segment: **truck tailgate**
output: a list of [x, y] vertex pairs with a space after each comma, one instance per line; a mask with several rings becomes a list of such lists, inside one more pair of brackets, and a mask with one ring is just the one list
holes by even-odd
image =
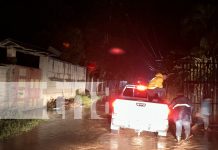
[[[116, 101], [114, 103], [114, 111], [112, 117], [113, 118], [120, 118], [115, 120], [120, 121], [116, 123], [119, 124], [121, 126], [128, 126], [130, 129], [131, 127], [132, 126], [141, 126], [152, 124], [153, 127], [157, 125], [163, 120], [167, 120], [169, 111], [168, 106], [165, 104], [156, 103], [148, 102], [136, 101], [130, 100], [116, 99]], [[137, 127], [132, 127], [135, 128]]]

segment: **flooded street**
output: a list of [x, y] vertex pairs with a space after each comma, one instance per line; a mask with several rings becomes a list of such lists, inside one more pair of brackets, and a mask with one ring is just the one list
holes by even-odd
[[194, 135], [189, 141], [184, 142], [180, 144], [177, 143], [172, 133], [168, 133], [167, 137], [158, 137], [155, 133], [144, 132], [139, 136], [132, 130], [122, 129], [119, 134], [114, 134], [110, 133], [110, 126], [108, 118], [106, 117], [103, 119], [90, 119], [90, 111], [87, 109], [83, 111], [83, 119], [74, 119], [73, 114], [73, 110], [68, 110], [66, 113], [66, 119], [61, 119], [61, 116], [56, 115], [56, 116], [43, 123], [31, 131], [15, 137], [10, 138], [6, 140], [0, 141], [0, 149], [3, 150], [65, 150], [88, 150], [92, 149], [121, 150], [131, 150], [146, 149], [150, 150], [161, 149], [182, 149], [211, 150], [218, 149], [218, 133], [215, 127], [209, 132], [197, 131]]

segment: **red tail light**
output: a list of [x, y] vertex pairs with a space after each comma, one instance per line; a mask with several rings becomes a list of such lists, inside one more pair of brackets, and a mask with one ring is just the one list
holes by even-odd
[[115, 99], [112, 103], [112, 112], [114, 113], [118, 113], [116, 112], [120, 109], [119, 105], [118, 101], [119, 103], [118, 99]]
[[167, 112], [169, 116], [170, 113], [170, 109], [168, 107]]
[[112, 103], [112, 107], [114, 108], [116, 100], [115, 99]]
[[113, 112], [114, 106], [114, 102], [117, 100], [115, 98], [111, 98], [109, 104], [109, 111], [112, 112]]

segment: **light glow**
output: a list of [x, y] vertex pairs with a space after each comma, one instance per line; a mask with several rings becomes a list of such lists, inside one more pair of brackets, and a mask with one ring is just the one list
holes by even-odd
[[114, 55], [120, 55], [125, 54], [125, 51], [123, 49], [119, 48], [118, 48], [114, 47], [116, 48], [111, 48], [109, 52]]
[[69, 48], [70, 47], [70, 43], [68, 42], [63, 42], [62, 44], [64, 48]]
[[112, 103], [112, 107], [114, 108], [116, 103], [116, 101], [115, 99]]
[[145, 91], [147, 88], [147, 86], [141, 85], [137, 85], [136, 89], [140, 91]]

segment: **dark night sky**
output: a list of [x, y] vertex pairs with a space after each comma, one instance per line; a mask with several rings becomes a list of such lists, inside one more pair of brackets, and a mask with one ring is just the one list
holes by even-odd
[[[0, 39], [9, 38], [45, 47], [51, 45], [53, 39], [52, 35], [64, 28], [75, 27], [81, 29], [87, 41], [86, 49], [87, 53], [92, 59], [100, 64], [111, 64], [106, 67], [113, 72], [119, 72], [122, 74], [126, 75], [126, 70], [131, 70], [130, 76], [134, 75], [136, 78], [140, 76], [144, 78], [146, 73], [145, 60], [152, 60], [166, 54], [171, 50], [189, 48], [191, 45], [183, 43], [180, 38], [180, 33], [181, 19], [190, 13], [191, 9], [196, 3], [194, 0], [153, 0], [149, 1], [125, 0], [57, 0], [39, 0], [9, 1], [0, 4], [0, 15], [1, 19], [0, 26]], [[121, 47], [126, 53], [123, 55], [117, 56], [109, 54], [108, 51], [110, 47]], [[51, 37], [47, 38], [39, 37], [44, 33], [48, 33]]]

